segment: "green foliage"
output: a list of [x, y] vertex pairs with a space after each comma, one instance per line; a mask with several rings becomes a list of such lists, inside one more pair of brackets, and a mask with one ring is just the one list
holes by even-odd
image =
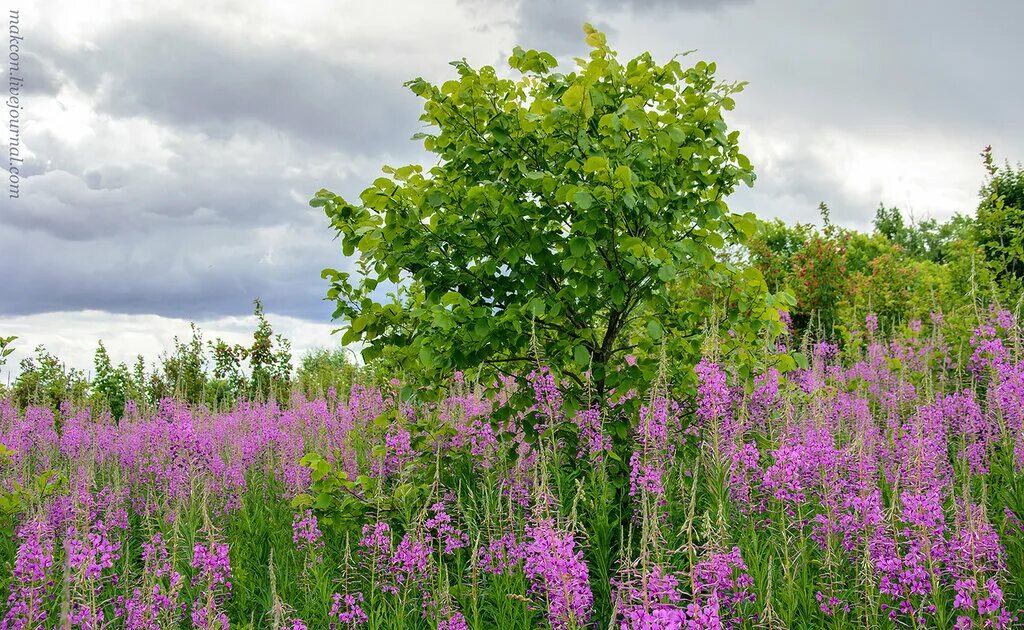
[[988, 177], [981, 191], [982, 198], [978, 208], [975, 230], [976, 241], [983, 250], [987, 259], [993, 262], [997, 270], [997, 276], [1007, 296], [1019, 296], [1024, 283], [1024, 168], [1019, 163], [1015, 169], [1008, 162], [1000, 169], [994, 165], [991, 147], [987, 147], [982, 154]]
[[827, 207], [823, 202], [820, 207], [824, 221], [824, 229], [811, 235], [800, 250], [792, 256], [794, 282], [797, 287], [797, 308], [793, 319], [800, 328], [810, 325], [818, 326], [819, 333], [829, 334], [836, 323], [841, 299], [847, 290], [846, 247], [845, 237], [829, 220]]
[[[13, 343], [17, 338], [16, 336], [11, 336], [9, 337], [0, 337], [0, 367], [6, 364], [7, 357], [14, 352]], [[5, 384], [0, 383], [0, 398], [6, 397], [7, 393]]]
[[308, 351], [302, 356], [296, 375], [296, 382], [299, 389], [306, 397], [311, 398], [325, 395], [330, 388], [334, 388], [337, 393], [344, 394], [348, 392], [355, 381], [359, 371], [350, 359], [345, 348], [337, 347], [329, 349], [319, 348]]
[[108, 409], [115, 420], [119, 420], [123, 417], [125, 410], [125, 405], [128, 400], [136, 400], [140, 398], [138, 388], [133, 381], [132, 374], [124, 363], [114, 366], [101, 340], [94, 356], [94, 365], [95, 373], [91, 384], [94, 395], [99, 398], [101, 404]]
[[[35, 356], [22, 361], [18, 377], [8, 392], [0, 391], [5, 396], [9, 396], [20, 410], [31, 404], [48, 406], [57, 411], [64, 400], [74, 406], [89, 406], [98, 414], [109, 411], [113, 419], [119, 421], [125, 414], [129, 400], [143, 412], [165, 398], [173, 398], [193, 404], [204, 404], [216, 409], [228, 407], [240, 399], [263, 400], [273, 398], [287, 402], [293, 387], [291, 341], [274, 332], [263, 311], [262, 305], [257, 299], [255, 310], [257, 321], [252, 345], [230, 344], [221, 339], [204, 344], [202, 332], [195, 324], [191, 324], [191, 337], [186, 340], [174, 338], [172, 351], [162, 355], [157, 364], [148, 369], [141, 355], [131, 367], [123, 362], [115, 365], [101, 340], [94, 355], [94, 372], [90, 381], [81, 370], [66, 368], [61, 360], [41, 346], [37, 347]], [[0, 339], [5, 358], [12, 350], [9, 346], [14, 337]], [[325, 382], [336, 375], [325, 373], [315, 376]], [[327, 368], [327, 363], [320, 360], [320, 367]], [[352, 375], [341, 379], [351, 383]], [[314, 376], [309, 372], [307, 382]]]
[[369, 477], [361, 476], [355, 479], [350, 479], [345, 471], [336, 467], [327, 459], [314, 452], [307, 454], [300, 460], [300, 464], [310, 469], [311, 481], [308, 492], [296, 495], [291, 502], [291, 506], [300, 510], [311, 509], [317, 513], [320, 521], [325, 527], [354, 529], [360, 522], [360, 518], [367, 509], [366, 489], [364, 486], [372, 483]]
[[80, 370], [69, 368], [57, 357], [40, 345], [35, 348], [35, 356], [20, 361], [20, 372], [11, 388], [10, 397], [19, 409], [32, 405], [48, 406], [56, 412], [65, 401], [73, 405], [84, 404], [88, 394], [89, 384], [85, 374]]
[[6, 537], [13, 537], [18, 516], [37, 508], [61, 490], [65, 483], [64, 477], [51, 469], [40, 472], [29, 478], [28, 483], [23, 483], [17, 479], [12, 479], [10, 474], [14, 467], [13, 461], [15, 452], [0, 442], [0, 474], [9, 481], [0, 488], [0, 530]]
[[894, 207], [886, 208], [881, 204], [876, 212], [874, 223], [875, 231], [891, 243], [900, 247], [906, 256], [916, 260], [925, 260], [941, 264], [950, 260], [952, 243], [964, 237], [971, 222], [969, 218], [958, 214], [949, 221], [942, 223], [933, 218], [906, 224], [899, 209]]
[[175, 336], [173, 353], [164, 356], [161, 361], [162, 373], [156, 394], [157, 398], [169, 397], [173, 396], [191, 402], [199, 402], [204, 400], [208, 377], [206, 369], [207, 358], [203, 348], [202, 333], [194, 323], [190, 325], [192, 334], [189, 340], [181, 341]]
[[14, 352], [13, 343], [17, 338], [16, 336], [12, 336], [8, 337], [0, 337], [0, 366], [3, 366], [6, 362], [7, 357]]
[[275, 335], [261, 304], [257, 298], [254, 302], [254, 314], [257, 320], [251, 345], [231, 344], [220, 338], [207, 343], [209, 355], [205, 352], [201, 331], [193, 323], [191, 341], [181, 343], [175, 337], [175, 352], [162, 360], [163, 375], [160, 395], [173, 395], [194, 403], [202, 402], [218, 408], [229, 406], [239, 399], [266, 400], [272, 397], [281, 400], [287, 400], [292, 384], [291, 348], [290, 341], [280, 335]]
[[892, 248], [869, 260], [867, 271], [854, 273], [850, 281], [850, 295], [843, 301], [853, 307], [854, 312], [862, 316], [868, 313], [874, 313], [882, 322], [895, 323], [907, 319], [909, 304], [919, 290], [917, 265], [900, 256], [899, 250]]
[[[502, 79], [493, 67], [472, 68], [464, 61], [452, 62], [459, 76], [438, 86], [417, 78], [406, 85], [425, 102], [421, 119], [434, 129], [416, 136], [437, 159], [435, 166], [384, 167], [384, 173], [352, 203], [329, 191], [321, 189], [309, 203], [325, 209], [347, 255], [359, 252], [359, 281], [353, 284], [348, 273], [326, 268], [322, 276], [330, 282], [329, 298], [337, 301], [335, 316], [347, 323], [343, 343], [363, 342], [366, 361], [377, 357], [388, 347], [404, 348], [403, 363], [422, 365], [427, 378], [481, 363], [506, 373], [530, 358], [531, 337], [537, 340], [546, 360], [581, 386], [588, 370], [598, 393], [605, 390], [610, 364], [631, 349], [623, 333], [639, 322], [649, 345], [656, 344], [681, 305], [671, 303], [671, 286], [693, 291], [726, 268], [716, 255], [729, 243], [743, 242], [755, 229], [754, 217], [730, 212], [724, 200], [739, 182], [753, 182], [749, 160], [738, 151], [738, 132], [729, 132], [723, 117], [742, 85], [717, 83], [714, 63], [699, 62], [687, 69], [675, 58], [660, 66], [648, 52], [622, 64], [601, 33], [586, 26], [590, 54], [574, 73], [559, 73], [552, 54], [515, 48], [508, 63], [519, 79]], [[408, 299], [379, 303], [374, 291], [403, 282]]]
[[[864, 326], [864, 316], [873, 312], [884, 326], [897, 326], [915, 319], [926, 319], [930, 313], [944, 313], [947, 318], [971, 319], [986, 305], [1009, 297], [1010, 291], [993, 291], [1001, 264], [989, 259], [975, 239], [975, 219], [958, 214], [944, 223], [932, 219], [907, 223], [899, 209], [881, 206], [876, 213], [873, 233], [868, 234], [831, 225], [825, 205], [825, 223], [823, 230], [800, 224], [790, 226], [778, 220], [762, 222], [755, 237], [748, 242], [749, 263], [762, 272], [769, 289], [789, 288], [797, 301], [792, 313], [797, 333], [829, 334], [836, 325], [847, 331]], [[969, 328], [964, 323], [963, 332], [969, 337]], [[954, 340], [962, 346], [966, 338]]]
[[770, 221], [759, 222], [757, 234], [747, 243], [751, 263], [760, 270], [769, 289], [773, 291], [781, 290], [790, 285], [790, 276], [794, 256], [801, 250], [813, 231], [813, 226], [798, 224], [791, 227], [778, 218]]
[[209, 343], [209, 347], [213, 361], [213, 376], [214, 380], [207, 389], [211, 393], [214, 404], [219, 405], [230, 404], [239, 396], [244, 394], [249, 386], [248, 380], [244, 370], [243, 363], [248, 356], [249, 350], [246, 346], [239, 344], [229, 344], [221, 338]]
[[253, 344], [248, 350], [248, 355], [251, 378], [250, 397], [263, 400], [271, 396], [278, 398], [286, 398], [290, 385], [292, 366], [290, 341], [280, 335], [275, 335], [269, 322], [266, 318], [261, 301], [257, 299], [254, 303], [255, 307], [254, 314], [257, 319], [257, 325], [253, 335]]

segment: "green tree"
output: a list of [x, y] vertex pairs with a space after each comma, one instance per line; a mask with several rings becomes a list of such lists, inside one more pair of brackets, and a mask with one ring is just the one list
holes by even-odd
[[324, 396], [332, 386], [339, 395], [346, 396], [356, 380], [359, 370], [349, 358], [346, 349], [339, 347], [329, 349], [319, 348], [308, 351], [302, 355], [296, 376], [296, 380], [299, 388], [306, 397]]
[[174, 337], [174, 352], [163, 356], [161, 361], [162, 375], [158, 386], [154, 388], [154, 396], [158, 399], [166, 397], [175, 397], [194, 403], [203, 401], [208, 379], [206, 371], [207, 359], [203, 349], [201, 330], [193, 323], [191, 327], [192, 335], [190, 340], [184, 342]]
[[101, 340], [94, 355], [94, 366], [95, 374], [91, 384], [94, 395], [98, 397], [101, 405], [109, 409], [112, 417], [118, 421], [124, 416], [126, 402], [135, 394], [133, 385], [132, 376], [125, 364], [121, 363], [115, 366], [112, 362]]
[[253, 344], [248, 350], [247, 355], [249, 360], [252, 384], [250, 395], [258, 399], [265, 399], [273, 392], [278, 398], [286, 393], [290, 385], [291, 373], [291, 351], [290, 342], [281, 335], [275, 335], [271, 326], [265, 315], [262, 302], [256, 298], [254, 314], [257, 319], [257, 325], [253, 335]]
[[958, 214], [948, 221], [941, 223], [932, 218], [907, 224], [898, 208], [880, 205], [876, 213], [874, 224], [875, 231], [903, 250], [907, 256], [917, 260], [924, 260], [941, 263], [948, 261], [951, 253], [950, 248], [953, 242], [965, 236], [971, 222], [969, 218]]
[[987, 179], [981, 191], [981, 202], [978, 208], [975, 232], [976, 239], [990, 261], [995, 264], [999, 279], [1009, 295], [1018, 294], [1024, 284], [1024, 167], [1018, 164], [1016, 168], [1007, 163], [1000, 169], [994, 163], [991, 146], [981, 152], [987, 173]]
[[[530, 357], [531, 337], [536, 338], [547, 362], [580, 385], [589, 369], [597, 394], [605, 393], [610, 363], [623, 357], [638, 342], [624, 339], [624, 332], [638, 324], [647, 347], [657, 343], [672, 312], [669, 285], [686, 292], [701, 288], [712, 271], [725, 269], [717, 254], [730, 242], [741, 242], [757, 229], [753, 216], [731, 213], [724, 199], [741, 182], [752, 183], [754, 173], [722, 117], [743, 85], [717, 82], [715, 64], [701, 61], [687, 69], [675, 58], [660, 66], [647, 52], [622, 64], [603, 35], [588, 25], [584, 28], [591, 52], [575, 72], [558, 73], [554, 56], [515, 47], [508, 64], [520, 77], [505, 80], [492, 67], [474, 68], [464, 61], [453, 62], [459, 76], [438, 86], [418, 78], [405, 84], [425, 102], [422, 120], [433, 128], [416, 136], [437, 159], [434, 166], [389, 167], [353, 204], [331, 191], [321, 189], [309, 203], [324, 208], [347, 256], [359, 251], [359, 279], [353, 284], [348, 273], [326, 268], [330, 299], [337, 300], [336, 316], [347, 323], [343, 343], [362, 342], [367, 361], [390, 346], [405, 348], [407, 361], [420, 360], [428, 375], [484, 364], [509, 373]], [[400, 284], [407, 290], [406, 299], [384, 302], [375, 297], [381, 288]]]
[[72, 405], [84, 404], [90, 387], [83, 371], [73, 368], [67, 368], [59, 358], [46, 350], [41, 344], [35, 348], [35, 356], [22, 360], [19, 365], [20, 373], [11, 388], [12, 399], [20, 410], [30, 405], [42, 405], [51, 407], [55, 411], [59, 411], [62, 403], [67, 402]]

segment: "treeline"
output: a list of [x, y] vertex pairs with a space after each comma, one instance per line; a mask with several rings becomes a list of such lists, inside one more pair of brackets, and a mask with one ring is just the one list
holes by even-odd
[[[117, 421], [134, 407], [142, 411], [157, 405], [162, 398], [173, 398], [217, 410], [229, 408], [240, 400], [258, 401], [277, 400], [286, 405], [295, 389], [310, 397], [326, 394], [330, 388], [346, 390], [355, 379], [357, 370], [344, 348], [316, 349], [306, 352], [294, 367], [290, 341], [273, 330], [260, 301], [255, 300], [256, 325], [250, 344], [232, 344], [220, 338], [205, 342], [201, 329], [192, 323], [190, 338], [175, 338], [173, 348], [148, 365], [145, 358], [140, 354], [132, 365], [113, 362], [101, 340], [96, 348], [92, 373], [68, 367], [62, 359], [39, 345], [32, 356], [21, 361], [18, 376], [9, 386], [0, 385], [0, 398], [9, 396], [19, 409], [32, 405], [48, 406], [59, 412], [62, 405], [73, 407], [90, 406], [98, 415], [107, 412]], [[10, 351], [15, 338], [5, 338], [6, 350]]]
[[979, 313], [993, 303], [1014, 311], [1020, 310], [1024, 275], [1024, 167], [995, 166], [990, 147], [982, 153], [987, 174], [975, 216], [959, 214], [944, 222], [931, 219], [912, 221], [896, 207], [878, 207], [870, 234], [833, 225], [826, 204], [821, 204], [822, 228], [804, 224], [788, 225], [779, 220], [762, 222], [757, 235], [748, 243], [749, 263], [760, 270], [770, 291], [789, 290], [797, 303], [789, 310], [795, 332], [815, 338], [847, 339], [852, 331], [863, 327], [868, 314], [884, 330], [895, 332], [901, 327], [935, 318], [943, 319], [947, 333], [958, 330], [968, 338]]

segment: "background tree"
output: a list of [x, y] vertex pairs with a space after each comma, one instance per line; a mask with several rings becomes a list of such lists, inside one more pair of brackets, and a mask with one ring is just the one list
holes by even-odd
[[356, 381], [360, 371], [353, 361], [349, 357], [348, 351], [340, 346], [331, 349], [319, 348], [313, 349], [303, 354], [296, 372], [296, 383], [299, 389], [305, 396], [312, 398], [326, 395], [330, 389], [334, 388], [337, 394], [344, 396]]
[[100, 341], [94, 356], [94, 368], [95, 372], [91, 384], [93, 394], [99, 404], [109, 410], [113, 419], [118, 421], [124, 416], [126, 404], [129, 400], [139, 400], [139, 388], [133, 381], [132, 374], [124, 362], [114, 366], [102, 341]]
[[988, 177], [982, 189], [975, 227], [975, 237], [986, 256], [998, 269], [998, 277], [1008, 297], [1015, 300], [1024, 286], [1024, 167], [1018, 165], [1015, 169], [1007, 162], [1001, 169], [995, 165], [991, 147], [986, 147], [982, 154]]
[[41, 345], [36, 347], [34, 356], [22, 360], [19, 365], [20, 371], [10, 390], [11, 399], [20, 410], [30, 405], [50, 406], [56, 413], [65, 401], [73, 406], [84, 403], [88, 395], [89, 383], [83, 371], [66, 367], [63, 361]]
[[[310, 205], [324, 207], [347, 256], [359, 251], [359, 279], [331, 268], [323, 271], [346, 331], [342, 343], [362, 342], [364, 359], [371, 360], [388, 347], [405, 348], [404, 361], [420, 361], [429, 376], [482, 364], [510, 373], [530, 358], [531, 334], [535, 334], [547, 362], [581, 386], [588, 371], [598, 395], [612, 385], [609, 363], [659, 343], [668, 319], [677, 319], [679, 306], [670, 302], [670, 288], [690, 294], [709, 282], [712, 272], [729, 272], [719, 254], [729, 242], [741, 242], [757, 228], [753, 216], [731, 213], [724, 199], [738, 184], [754, 180], [749, 160], [738, 151], [738, 132], [729, 132], [723, 117], [742, 85], [717, 82], [714, 63], [699, 62], [687, 69], [675, 58], [660, 66], [648, 52], [622, 64], [601, 33], [588, 26], [584, 29], [591, 52], [575, 72], [558, 73], [553, 55], [516, 47], [508, 63], [519, 79], [501, 79], [493, 67], [472, 68], [464, 61], [453, 62], [459, 76], [438, 86], [417, 78], [406, 85], [425, 102], [422, 120], [433, 128], [416, 136], [438, 160], [429, 170], [417, 165], [389, 168], [353, 204], [327, 189], [317, 192]], [[376, 297], [382, 288], [403, 284], [405, 296], [388, 301]]]

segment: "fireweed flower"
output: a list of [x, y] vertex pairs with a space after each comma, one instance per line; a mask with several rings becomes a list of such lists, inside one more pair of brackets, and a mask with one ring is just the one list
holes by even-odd
[[997, 366], [994, 375], [995, 383], [988, 393], [990, 405], [1003, 419], [1005, 426], [1002, 431], [1002, 435], [1014, 446], [1014, 459], [1017, 471], [1024, 471], [1024, 362], [1019, 362], [1015, 364], [1005, 362]]
[[819, 604], [819, 608], [824, 615], [831, 617], [841, 611], [846, 613], [850, 613], [850, 604], [834, 596], [826, 596], [822, 591], [817, 591], [815, 597]]
[[361, 605], [365, 599], [360, 591], [355, 593], [342, 595], [335, 592], [332, 597], [333, 601], [329, 616], [331, 620], [329, 626], [330, 630], [339, 630], [358, 627], [368, 622], [368, 617]]
[[694, 368], [698, 378], [698, 385], [697, 398], [698, 408], [696, 414], [702, 424], [720, 420], [730, 414], [732, 396], [727, 384], [725, 373], [717, 364], [706, 359], [702, 359]]
[[384, 592], [398, 593], [401, 588], [414, 588], [418, 590], [425, 591], [424, 585], [432, 574], [432, 555], [433, 549], [430, 542], [412, 532], [407, 532], [398, 544], [384, 566], [384, 570], [380, 577], [382, 581], [380, 587]]
[[465, 618], [461, 612], [455, 611], [449, 614], [444, 618], [440, 619], [437, 626], [438, 630], [469, 630], [469, 626]]
[[360, 547], [371, 557], [377, 558], [387, 556], [391, 550], [391, 545], [390, 526], [384, 522], [376, 522], [378, 523], [364, 525], [362, 529], [362, 537], [359, 543]]
[[537, 426], [537, 431], [542, 432], [548, 428], [559, 424], [563, 418], [563, 398], [558, 386], [554, 375], [548, 366], [543, 366], [528, 375], [528, 380], [533, 389], [535, 402], [529, 411], [534, 412], [538, 415], [539, 419]]
[[438, 420], [456, 429], [447, 448], [454, 450], [467, 448], [472, 455], [472, 464], [488, 470], [494, 466], [500, 447], [496, 431], [490, 420], [490, 415], [497, 401], [491, 400], [470, 389], [461, 377], [461, 373], [457, 373], [456, 382], [447, 398], [439, 404]]
[[681, 629], [686, 627], [686, 612], [681, 603], [683, 597], [680, 591], [678, 578], [670, 572], [664, 571], [660, 566], [654, 565], [647, 575], [635, 577], [630, 580], [617, 584], [616, 597], [619, 614], [618, 624], [621, 630], [654, 630], [660, 628], [677, 628]]
[[175, 625], [186, 603], [178, 601], [184, 578], [173, 566], [162, 534], [156, 532], [142, 546], [142, 555], [145, 568], [141, 585], [135, 587], [129, 597], [120, 597], [116, 603], [117, 614], [126, 628], [132, 630], [143, 630], [164, 625]]
[[318, 524], [316, 517], [310, 509], [295, 515], [293, 519], [293, 541], [297, 547], [305, 553], [313, 552], [318, 553], [324, 548], [324, 542]]
[[212, 542], [205, 545], [198, 542], [194, 547], [191, 565], [195, 572], [192, 579], [192, 586], [200, 593], [204, 594], [203, 598], [196, 600], [193, 604], [191, 616], [193, 627], [205, 629], [215, 627], [228, 628], [228, 617], [222, 609], [223, 602], [229, 597], [232, 586], [229, 556], [229, 545]]
[[528, 542], [525, 544], [523, 570], [531, 585], [530, 591], [542, 601], [547, 602], [548, 621], [555, 630], [585, 626], [589, 620], [593, 597], [590, 587], [587, 564], [583, 559], [583, 551], [576, 548], [576, 544], [572, 533], [556, 527], [551, 519], [542, 519], [527, 529]]
[[[743, 527], [770, 537], [779, 507], [787, 526], [812, 541], [812, 564], [834, 552], [857, 573], [851, 588], [835, 589], [828, 568], [809, 585], [813, 614], [869, 609], [853, 585], [870, 584], [883, 613], [900, 626], [937, 624], [937, 601], [955, 627], [1011, 627], [1019, 593], [1010, 560], [1024, 534], [1017, 506], [1010, 503], [990, 518], [986, 497], [995, 497], [1005, 476], [1024, 472], [1024, 366], [1019, 353], [1019, 326], [1009, 313], [995, 309], [973, 328], [966, 381], [952, 372], [958, 349], [942, 339], [942, 314], [936, 313], [927, 338], [912, 321], [895, 340], [872, 335], [858, 357], [856, 347], [814, 346], [812, 369], [756, 376], [747, 398], [727, 380], [728, 365], [701, 361], [691, 434], [681, 425], [691, 416], [669, 397], [648, 402], [634, 428], [629, 490], [636, 499], [672, 506], [663, 513], [679, 516], [675, 471], [692, 469], [693, 449], [717, 444], [717, 460], [728, 472], [727, 534]], [[310, 447], [325, 452], [333, 465], [349, 474], [395, 475], [414, 459], [412, 418], [437, 416], [453, 430], [436, 444], [442, 464], [456, 449], [470, 454], [474, 472], [486, 472], [516, 516], [474, 552], [480, 574], [527, 575], [532, 596], [557, 624], [585, 623], [588, 586], [578, 538], [548, 522], [522, 523], [537, 489], [538, 452], [526, 437], [522, 421], [532, 413], [544, 424], [574, 422], [579, 433], [579, 459], [600, 458], [608, 442], [595, 409], [567, 414], [552, 370], [542, 369], [534, 374], [531, 409], [508, 409], [517, 381], [506, 376], [495, 392], [471, 391], [464, 378], [443, 401], [419, 407], [399, 400], [394, 390], [357, 386], [347, 395], [279, 404], [243, 402], [222, 413], [165, 398], [151, 413], [139, 407], [116, 424], [68, 404], [19, 411], [11, 401], [0, 401], [0, 442], [12, 451], [0, 474], [2, 489], [31, 488], [37, 475], [51, 468], [62, 473], [33, 496], [30, 509], [18, 514], [9, 555], [10, 587], [0, 629], [52, 626], [67, 564], [68, 620], [78, 625], [137, 628], [216, 625], [224, 617], [231, 570], [217, 540], [181, 551], [194, 570], [177, 573], [161, 535], [127, 536], [129, 522], [188, 528], [177, 507], [208, 500], [213, 521], [226, 524], [267, 478], [268, 500], [285, 501], [310, 488], [310, 470], [298, 462]], [[368, 525], [353, 555], [369, 589], [412, 594], [434, 587], [437, 571], [468, 545], [461, 504], [440, 483], [438, 504], [417, 505], [426, 515], [399, 540], [384, 523]], [[715, 627], [735, 622], [733, 587], [704, 558], [688, 580], [651, 566], [644, 579], [615, 582], [616, 625], [632, 628]], [[294, 554], [316, 552], [324, 544], [315, 520], [301, 513], [293, 521]], [[368, 625], [361, 597], [339, 595], [333, 626]], [[460, 618], [427, 592], [408, 601], [423, 605], [427, 622], [459, 626]], [[386, 410], [397, 411], [395, 422], [375, 445], [358, 438], [379, 435], [372, 422]], [[610, 395], [603, 413], [624, 413], [623, 401], [645, 397], [643, 390]], [[200, 602], [184, 602], [186, 592], [199, 594]], [[753, 612], [748, 604], [738, 604], [740, 616]], [[384, 445], [377, 462], [369, 450]]]
[[685, 626], [686, 630], [719, 630], [724, 627], [720, 614], [720, 607], [718, 599], [714, 594], [702, 602], [698, 601], [693, 601], [687, 605], [686, 612], [688, 618]]
[[747, 567], [737, 546], [728, 552], [713, 553], [707, 558], [698, 562], [693, 569], [694, 598], [698, 601], [714, 602], [714, 608], [718, 611], [724, 610], [728, 617], [728, 626], [736, 627], [743, 622], [739, 615], [743, 603], [756, 601], [752, 591], [753, 581], [747, 572]]
[[878, 317], [873, 313], [868, 313], [865, 318], [865, 327], [868, 332], [873, 335], [878, 332]]
[[438, 543], [442, 552], [446, 555], [452, 555], [456, 550], [469, 546], [468, 534], [452, 524], [453, 520], [448, 513], [444, 502], [437, 502], [431, 508], [433, 515], [424, 523], [428, 539]]
[[779, 383], [780, 375], [777, 369], [771, 367], [764, 373], [759, 375], [755, 378], [754, 385], [748, 404], [748, 414], [755, 427], [761, 430], [766, 429], [773, 413], [779, 404]]
[[574, 415], [573, 420], [578, 430], [579, 442], [577, 455], [581, 458], [585, 455], [593, 461], [601, 461], [605, 453], [611, 450], [612, 446], [611, 437], [605, 434], [603, 430], [600, 409], [596, 407], [578, 411]]
[[52, 533], [42, 519], [36, 518], [27, 522], [18, 529], [19, 544], [11, 576], [12, 586], [8, 601], [8, 609], [0, 624], [1, 630], [27, 630], [41, 626], [46, 621], [53, 580], [51, 576], [54, 560], [54, 542]]
[[662, 396], [658, 396], [648, 405], [641, 405], [639, 425], [635, 431], [635, 447], [630, 459], [630, 496], [651, 499], [654, 505], [663, 506], [666, 502], [664, 481], [674, 448], [669, 440], [669, 400]]
[[487, 545], [481, 545], [477, 550], [477, 558], [481, 568], [484, 572], [493, 575], [503, 575], [520, 565], [524, 555], [524, 550], [522, 545], [516, 542], [515, 533], [507, 532], [500, 537], [490, 541]]
[[67, 528], [64, 539], [64, 550], [71, 577], [68, 589], [71, 601], [68, 616], [71, 623], [85, 627], [96, 627], [106, 623], [105, 612], [97, 603], [98, 595], [107, 583], [117, 584], [119, 576], [110, 571], [121, 556], [121, 533], [128, 528], [127, 512], [121, 505], [123, 497], [109, 488], [104, 488], [97, 492], [92, 491], [87, 477], [82, 477], [73, 491], [77, 495], [71, 524]]
[[389, 430], [385, 436], [383, 458], [373, 463], [372, 472], [379, 477], [387, 477], [398, 473], [414, 460], [416, 453], [411, 444], [411, 433], [403, 428], [398, 427]]

